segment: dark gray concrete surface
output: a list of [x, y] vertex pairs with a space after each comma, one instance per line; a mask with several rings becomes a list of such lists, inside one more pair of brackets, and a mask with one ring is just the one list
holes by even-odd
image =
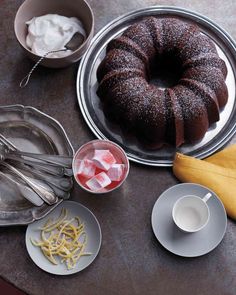
[[[75, 185], [71, 199], [80, 202], [94, 212], [100, 222], [103, 234], [103, 239], [100, 254], [92, 265], [80, 273], [67, 277], [61, 277], [48, 274], [37, 267], [31, 260], [27, 253], [25, 245], [25, 233], [26, 227], [18, 227], [0, 228], [0, 276], [12, 283], [22, 290], [30, 294], [52, 294], [63, 295], [67, 294], [98, 295], [164, 294], [198, 295], [232, 295], [236, 294], [236, 229], [235, 222], [229, 220], [226, 234], [221, 244], [210, 254], [194, 259], [186, 259], [175, 256], [164, 249], [156, 240], [152, 231], [150, 221], [152, 208], [158, 196], [167, 188], [177, 183], [170, 168], [150, 168], [131, 163], [131, 169], [129, 177], [125, 184], [118, 190], [106, 196], [97, 197], [88, 194]], [[0, 105], [14, 104], [18, 103], [33, 106], [56, 118], [64, 127], [75, 149], [94, 137], [84, 122], [78, 106], [75, 88], [75, 83], [78, 64], [68, 68], [59, 70], [53, 70], [41, 68], [36, 71], [28, 87], [24, 89], [19, 88], [19, 82], [32, 65], [19, 46], [15, 38], [13, 30], [13, 23], [15, 14], [22, 1], [16, 0], [1, 0], [0, 5]], [[89, 1], [94, 11], [96, 32], [115, 17], [135, 9], [156, 4], [163, 5], [174, 5], [192, 9], [209, 17], [229, 32], [236, 39], [236, 0], [210, 0], [206, 1], [200, 0], [151, 1], [131, 0], [112, 1], [102, 0]]]

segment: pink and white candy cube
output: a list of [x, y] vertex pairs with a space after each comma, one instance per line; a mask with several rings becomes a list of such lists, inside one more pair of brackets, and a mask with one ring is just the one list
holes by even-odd
[[92, 160], [96, 166], [96, 167], [106, 171], [108, 171], [112, 165], [116, 163], [116, 160], [113, 155], [109, 150], [96, 150], [94, 151], [94, 155], [92, 159]]
[[107, 187], [110, 183], [111, 185], [111, 181], [110, 179], [105, 172], [100, 172], [100, 173], [89, 179], [86, 183], [86, 184], [92, 191], [96, 191], [101, 190], [101, 189]]
[[123, 178], [122, 177], [124, 170], [124, 164], [112, 164], [112, 165], [108, 171], [107, 173], [108, 177], [112, 180], [110, 181], [119, 181]]
[[88, 159], [82, 159], [84, 160], [80, 161], [77, 172], [77, 174], [83, 176], [87, 178], [90, 178], [94, 176], [95, 175], [96, 167], [93, 161], [92, 161]]

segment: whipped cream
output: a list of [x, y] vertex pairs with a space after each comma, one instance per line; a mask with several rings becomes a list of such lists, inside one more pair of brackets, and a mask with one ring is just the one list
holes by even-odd
[[[26, 22], [28, 26], [28, 33], [26, 39], [26, 44], [30, 49], [34, 53], [41, 56], [50, 51], [55, 50], [65, 49], [65, 45], [70, 41], [74, 34], [78, 32], [86, 38], [86, 34], [82, 24], [80, 20], [75, 17], [67, 17], [55, 14], [49, 14], [37, 17], [33, 17], [31, 20]], [[63, 57], [69, 55], [72, 51], [70, 50], [49, 54], [48, 57], [53, 58]]]

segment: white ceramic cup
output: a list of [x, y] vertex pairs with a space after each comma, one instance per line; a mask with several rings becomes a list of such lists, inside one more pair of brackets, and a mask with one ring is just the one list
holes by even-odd
[[191, 195], [184, 196], [177, 200], [174, 205], [172, 211], [172, 215], [174, 222], [180, 230], [190, 233], [196, 232], [202, 229], [206, 226], [208, 222], [210, 217], [210, 213], [209, 208], [206, 202], [207, 202], [212, 195], [211, 193], [207, 193], [203, 198], [197, 196]]

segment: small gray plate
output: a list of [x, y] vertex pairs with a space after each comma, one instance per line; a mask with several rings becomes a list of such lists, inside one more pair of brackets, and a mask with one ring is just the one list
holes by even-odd
[[[47, 216], [40, 220], [28, 225], [25, 238], [27, 250], [31, 258], [37, 266], [47, 272], [58, 275], [69, 275], [81, 271], [92, 263], [98, 254], [101, 246], [101, 242], [102, 238], [101, 229], [98, 221], [92, 212], [87, 208], [80, 204], [76, 202], [70, 201], [65, 201], [61, 204]], [[31, 243], [30, 238], [38, 240], [40, 239], [40, 232], [39, 228], [43, 226], [48, 219], [51, 218], [55, 219], [59, 217], [62, 208], [68, 209], [68, 218], [72, 218], [78, 215], [85, 224], [85, 230], [87, 234], [88, 241], [85, 250], [94, 254], [87, 256], [82, 256], [77, 263], [76, 268], [68, 270], [65, 264], [61, 263], [57, 265], [54, 265], [50, 262], [46, 258], [39, 247], [35, 246]]]
[[[151, 218], [152, 227], [155, 235], [161, 245], [174, 254], [185, 257], [195, 257], [203, 255], [211, 251], [220, 243], [224, 236], [227, 224], [227, 218], [224, 206], [214, 192], [203, 186], [197, 184], [187, 183], [179, 184], [172, 187], [163, 192], [154, 205]], [[202, 197], [211, 191], [212, 196], [207, 203], [210, 211], [210, 219], [207, 225], [201, 230], [195, 233], [185, 233], [179, 230], [172, 220], [172, 209], [175, 202], [181, 197], [187, 195], [194, 195]]]

